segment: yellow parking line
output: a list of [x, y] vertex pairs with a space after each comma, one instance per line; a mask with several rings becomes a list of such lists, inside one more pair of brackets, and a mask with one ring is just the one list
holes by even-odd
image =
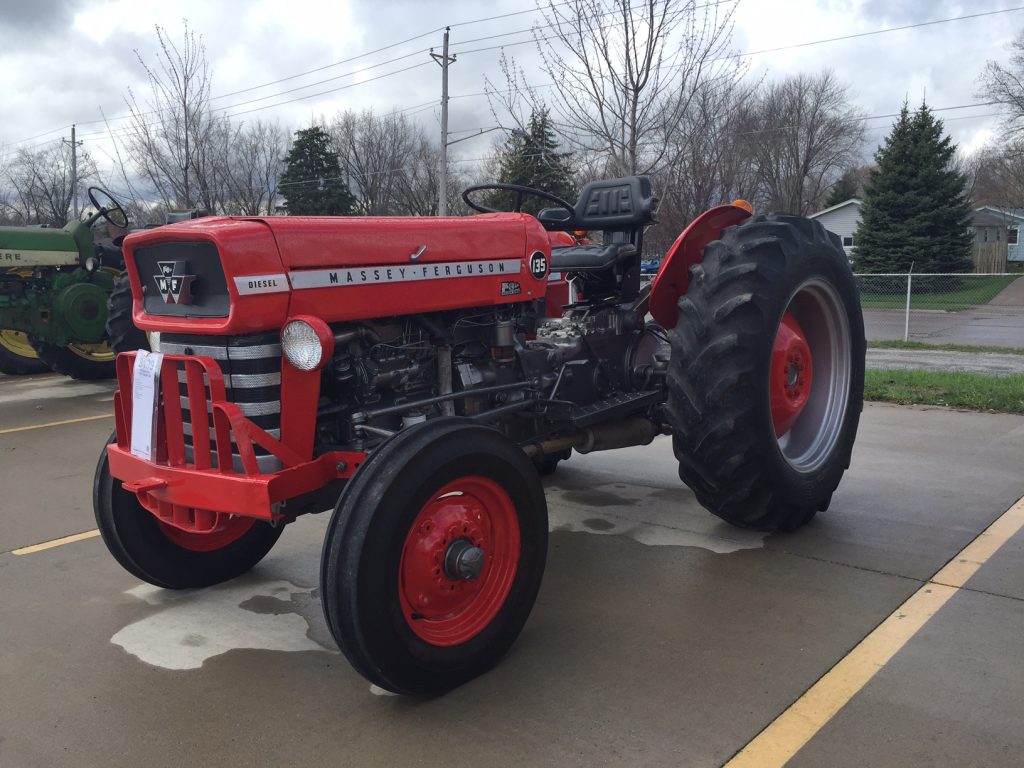
[[1014, 535], [1024, 527], [1024, 498], [1022, 498], [953, 558], [791, 706], [771, 723], [727, 764], [726, 768], [767, 768], [784, 765], [846, 705], [878, 672], [948, 601], [987, 560]]
[[98, 528], [88, 531], [33, 545], [13, 550], [12, 554], [21, 556], [30, 554], [72, 543], [93, 538], [100, 535]]
[[0, 429], [0, 435], [19, 432], [71, 424], [98, 420], [112, 418], [113, 413], [91, 416], [33, 425], [12, 428]]

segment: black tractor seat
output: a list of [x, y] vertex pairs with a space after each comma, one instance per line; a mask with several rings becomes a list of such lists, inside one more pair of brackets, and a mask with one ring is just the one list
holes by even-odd
[[636, 246], [629, 242], [617, 242], [605, 245], [578, 245], [553, 247], [551, 253], [551, 270], [562, 272], [593, 272], [605, 270], [622, 260], [635, 256], [637, 252]]

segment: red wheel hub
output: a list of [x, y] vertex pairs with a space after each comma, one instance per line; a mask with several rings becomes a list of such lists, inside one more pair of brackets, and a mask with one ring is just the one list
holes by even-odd
[[813, 371], [811, 351], [802, 328], [792, 314], [787, 311], [784, 315], [776, 336], [773, 348], [769, 384], [771, 413], [776, 436], [780, 437], [790, 430], [805, 406], [811, 390]]
[[[520, 534], [517, 514], [509, 495], [495, 482], [482, 476], [465, 476], [449, 483], [437, 491], [415, 517], [404, 544], [399, 567], [399, 595], [402, 612], [412, 631], [422, 640], [435, 646], [454, 646], [468, 641], [486, 628], [499, 612], [510, 591], [517, 571], [520, 549]], [[478, 557], [482, 551], [482, 563], [459, 572], [452, 567], [455, 557], [468, 551]]]
[[183, 530], [158, 519], [158, 525], [163, 534], [173, 543], [181, 548], [196, 552], [213, 552], [227, 546], [240, 538], [251, 529], [256, 520], [250, 517], [234, 516], [225, 516], [228, 520], [215, 530], [205, 533], [197, 533]]

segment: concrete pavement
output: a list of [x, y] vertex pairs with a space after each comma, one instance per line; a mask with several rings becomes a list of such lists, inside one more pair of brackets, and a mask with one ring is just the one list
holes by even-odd
[[[10, 550], [93, 528], [89, 495], [95, 458], [112, 425], [102, 418], [12, 432], [15, 428], [103, 415], [110, 393], [85, 387], [78, 397], [53, 397], [81, 386], [49, 381], [38, 396], [20, 382], [0, 378], [0, 482], [4, 530], [0, 552], [0, 766], [368, 765], [587, 765], [716, 766], [728, 761], [1024, 493], [1024, 417], [874, 405], [866, 407], [851, 469], [828, 511], [796, 533], [770, 536], [733, 529], [702, 510], [679, 481], [667, 438], [643, 448], [573, 457], [547, 483], [552, 529], [548, 567], [540, 599], [519, 642], [495, 671], [438, 700], [422, 701], [375, 695], [335, 650], [320, 613], [317, 585], [318, 561], [327, 515], [305, 517], [289, 528], [272, 554], [247, 576], [217, 588], [177, 594], [149, 588], [121, 570], [96, 538], [20, 556]], [[1018, 725], [1024, 717], [1023, 534], [1018, 532], [934, 618], [796, 754], [792, 765], [1018, 765], [1024, 741]]]

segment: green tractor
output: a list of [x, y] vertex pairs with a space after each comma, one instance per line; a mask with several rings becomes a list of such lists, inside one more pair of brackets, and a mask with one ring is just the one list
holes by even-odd
[[145, 335], [135, 329], [131, 319], [131, 293], [122, 279], [124, 264], [119, 246], [96, 243], [91, 226], [102, 218], [118, 229], [127, 229], [128, 221], [122, 206], [106, 191], [92, 186], [87, 192], [96, 212], [82, 221], [71, 222], [60, 230], [28, 227], [0, 227], [0, 372], [18, 374], [36, 372], [44, 368], [79, 379], [97, 379], [114, 377], [115, 352], [145, 346]]

